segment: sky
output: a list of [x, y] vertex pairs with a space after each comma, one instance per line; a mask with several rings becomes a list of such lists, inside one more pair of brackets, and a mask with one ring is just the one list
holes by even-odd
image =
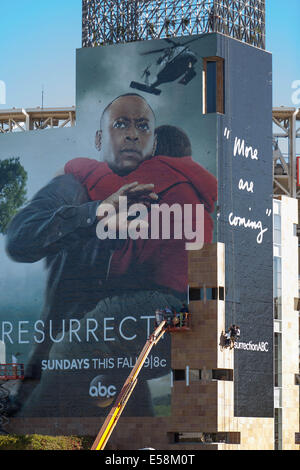
[[[62, 107], [75, 105], [75, 67], [76, 49], [81, 47], [81, 0], [15, 0], [11, 2], [0, 0], [0, 85], [3, 81], [6, 86], [6, 104], [0, 104], [0, 109], [19, 107], [27, 108], [41, 106], [43, 89], [44, 107]], [[300, 0], [266, 0], [267, 4], [266, 32], [267, 40], [266, 49], [273, 54], [273, 106], [300, 106], [300, 92], [295, 96], [296, 89], [292, 88], [293, 84], [300, 89]]]

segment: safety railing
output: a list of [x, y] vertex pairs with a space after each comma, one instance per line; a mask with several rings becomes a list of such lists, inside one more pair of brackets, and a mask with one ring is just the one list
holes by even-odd
[[24, 364], [19, 364], [13, 363], [11, 364], [0, 364], [0, 380], [22, 380], [24, 377]]

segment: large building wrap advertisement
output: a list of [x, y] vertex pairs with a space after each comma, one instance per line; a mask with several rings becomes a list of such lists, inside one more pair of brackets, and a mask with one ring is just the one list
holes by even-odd
[[[15, 395], [15, 405], [19, 416], [101, 416], [106, 414], [134, 364], [147, 338], [154, 328], [155, 310], [167, 308], [179, 312], [187, 297], [188, 250], [200, 249], [203, 244], [216, 240], [215, 207], [217, 199], [215, 119], [201, 122], [202, 95], [201, 44], [198, 38], [188, 38], [175, 42], [165, 41], [147, 42], [79, 50], [77, 54], [77, 126], [61, 144], [62, 134], [56, 131], [57, 141], [47, 144], [50, 136], [32, 135], [31, 145], [19, 149], [20, 162], [28, 176], [28, 203], [11, 221], [5, 239], [6, 288], [7, 294], [2, 299], [2, 334], [9, 355], [19, 353], [18, 362], [26, 362], [26, 378]], [[170, 369], [170, 335], [166, 334], [147, 359], [135, 391], [135, 397], [127, 405], [124, 415], [135, 416], [169, 415], [171, 386]], [[21, 289], [15, 285], [18, 272], [22, 272]], [[55, 141], [55, 131], [50, 131]]]
[[272, 57], [270, 53], [224, 37], [218, 41], [217, 54], [225, 59], [225, 114], [218, 116], [218, 184], [219, 191], [218, 230], [218, 241], [225, 244], [226, 310], [227, 325], [238, 324], [241, 330], [241, 339], [235, 344], [234, 365], [234, 390], [235, 416], [254, 417], [273, 417], [274, 404], [273, 371], [273, 290], [272, 205], [273, 183], [272, 154]]
[[[269, 187], [263, 188], [260, 180], [266, 171], [266, 157], [261, 132], [253, 136], [249, 130], [253, 116], [244, 114], [247, 100], [240, 107], [233, 89], [239, 84], [230, 53], [232, 41], [212, 35], [171, 40], [148, 41], [77, 50], [76, 128], [38, 131], [0, 136], [0, 160], [15, 163], [26, 184], [25, 204], [10, 220], [1, 237], [1, 291], [0, 337], [6, 345], [6, 362], [11, 362], [11, 357], [26, 365], [25, 381], [11, 388], [12, 411], [16, 416], [35, 417], [106, 416], [154, 326], [156, 310], [168, 308], [178, 312], [187, 300], [188, 284], [188, 251], [201, 249], [204, 243], [226, 243], [226, 314], [229, 322], [239, 322], [244, 336], [235, 351], [239, 371], [236, 392], [236, 415], [269, 416], [268, 402], [271, 393], [272, 343], [270, 321], [272, 314], [272, 256]], [[169, 416], [171, 409], [171, 335], [165, 334], [146, 361], [133, 395], [123, 414], [129, 416]], [[265, 344], [267, 351], [245, 349], [242, 344]], [[259, 404], [254, 393], [247, 399], [249, 383], [253, 389], [259, 385]], [[248, 311], [243, 301], [250, 298], [255, 310]], [[251, 65], [246, 64], [238, 71], [243, 75]], [[257, 271], [262, 263], [264, 267], [258, 280]], [[267, 286], [263, 296], [261, 279]], [[236, 112], [233, 120], [225, 113]], [[236, 53], [244, 57], [239, 44]]]

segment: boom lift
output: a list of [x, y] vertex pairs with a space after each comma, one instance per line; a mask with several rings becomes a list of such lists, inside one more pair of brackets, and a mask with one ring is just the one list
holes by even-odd
[[153, 346], [157, 344], [164, 334], [166, 330], [166, 320], [163, 320], [160, 324], [150, 336], [140, 354], [134, 367], [125, 382], [120, 393], [117, 398], [111, 410], [103, 424], [92, 446], [91, 450], [104, 450], [105, 447], [125, 407], [127, 402], [131, 395], [137, 383], [137, 378]]

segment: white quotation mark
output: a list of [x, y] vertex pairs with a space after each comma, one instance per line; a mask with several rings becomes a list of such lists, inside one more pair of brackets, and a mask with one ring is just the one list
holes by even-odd
[[267, 209], [266, 212], [266, 214], [269, 218], [271, 216], [272, 210], [271, 209]]
[[224, 131], [224, 137], [228, 140], [230, 136], [231, 131], [226, 127]]

